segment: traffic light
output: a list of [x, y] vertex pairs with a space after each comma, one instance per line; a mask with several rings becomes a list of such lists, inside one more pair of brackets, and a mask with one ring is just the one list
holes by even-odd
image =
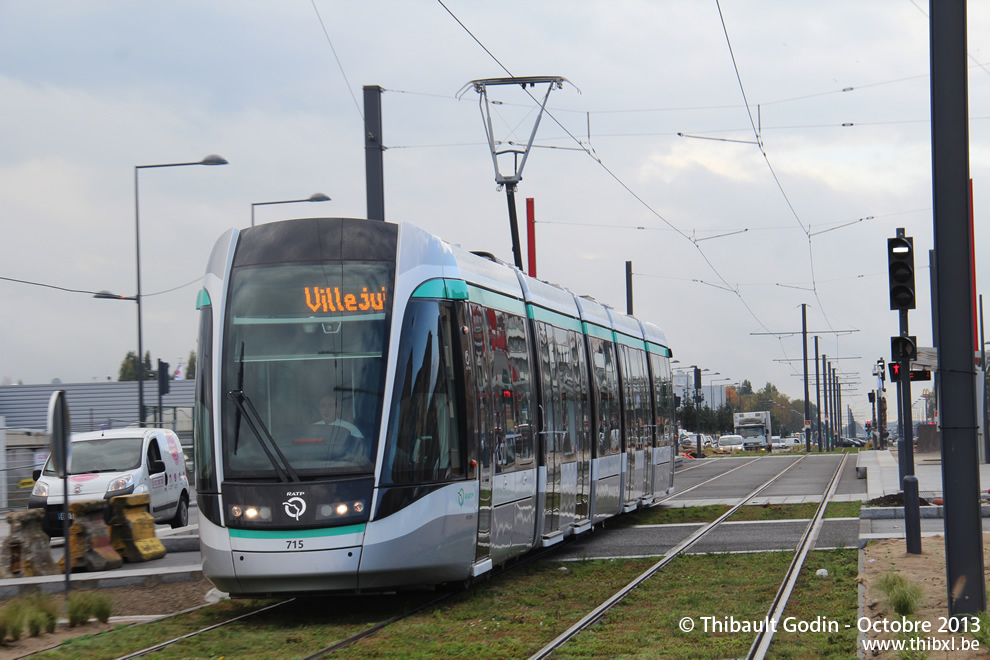
[[[920, 370], [911, 370], [908, 372], [909, 376], [908, 381], [931, 381], [931, 371], [928, 369], [922, 369]], [[900, 365], [896, 363], [891, 363], [890, 366], [891, 380], [895, 382], [900, 381], [899, 370]]]
[[891, 338], [891, 346], [892, 362], [899, 362], [905, 360], [917, 360], [917, 348], [915, 336], [896, 336]]
[[890, 306], [890, 310], [904, 310], [915, 309], [915, 285], [913, 247], [913, 237], [899, 236], [895, 238], [888, 238], [888, 255]]
[[[928, 369], [922, 369], [920, 370], [911, 370], [908, 372], [909, 376], [908, 381], [931, 381], [931, 371]], [[891, 376], [891, 380], [894, 382], [900, 381], [900, 365], [897, 363], [891, 363], [889, 366]]]
[[868, 399], [871, 404], [876, 402], [875, 401], [875, 393], [871, 391], [872, 392], [868, 392]]
[[158, 384], [159, 394], [162, 395], [168, 394], [170, 390], [169, 385], [169, 378], [168, 374], [169, 370], [169, 363], [159, 360], [158, 361]]
[[885, 362], [883, 358], [879, 358], [879, 371], [878, 375], [882, 383], [886, 381], [885, 366]]

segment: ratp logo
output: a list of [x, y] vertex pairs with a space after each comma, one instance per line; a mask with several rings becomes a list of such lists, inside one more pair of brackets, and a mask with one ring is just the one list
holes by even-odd
[[306, 503], [301, 497], [291, 497], [290, 499], [283, 503], [284, 509], [287, 516], [293, 517], [297, 522], [307, 509]]
[[465, 493], [463, 488], [462, 488], [458, 490], [458, 500], [459, 506], [463, 506], [465, 501]]

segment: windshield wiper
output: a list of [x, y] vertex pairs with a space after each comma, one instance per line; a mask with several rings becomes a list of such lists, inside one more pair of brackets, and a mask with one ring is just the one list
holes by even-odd
[[[276, 472], [280, 480], [284, 482], [301, 480], [288, 460], [282, 452], [248, 396], [241, 390], [230, 390], [227, 395], [235, 404], [239, 413], [243, 413], [246, 422], [258, 440], [260, 445]], [[284, 470], [266, 443], [266, 438], [268, 443], [284, 464]], [[258, 427], [264, 432], [263, 436]]]
[[[237, 391], [243, 391], [244, 359], [243, 361], [245, 344], [242, 340], [240, 348], [240, 354], [238, 362], [238, 368]], [[241, 408], [237, 405], [234, 423], [233, 448], [233, 453], [236, 454], [238, 449], [241, 414]]]

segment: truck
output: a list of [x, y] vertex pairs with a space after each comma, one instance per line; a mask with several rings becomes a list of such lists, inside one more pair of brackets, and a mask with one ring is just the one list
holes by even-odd
[[771, 431], [771, 419], [769, 411], [755, 411], [753, 412], [734, 413], [734, 423], [735, 433], [743, 437], [743, 449], [769, 449], [772, 436]]

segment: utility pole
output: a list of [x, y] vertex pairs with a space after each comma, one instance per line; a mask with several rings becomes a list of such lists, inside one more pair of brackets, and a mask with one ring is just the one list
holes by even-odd
[[633, 315], [633, 278], [632, 261], [625, 261], [626, 269], [625, 267], [626, 281], [626, 295], [627, 315]]
[[385, 221], [384, 211], [383, 156], [381, 97], [383, 90], [380, 86], [366, 85], [363, 89], [363, 94], [365, 117], [366, 191], [367, 213], [368, 219]]
[[818, 432], [818, 449], [819, 453], [823, 452], [822, 424], [821, 393], [821, 389], [819, 369], [819, 338], [816, 334], [815, 339], [815, 367], [816, 389], [817, 428]]
[[930, 67], [934, 234], [937, 292], [937, 337], [940, 417], [945, 524], [945, 553], [950, 617], [986, 611], [986, 598], [979, 488], [974, 357], [974, 271], [969, 179], [967, 4], [965, 0], [942, 0], [930, 3]]

